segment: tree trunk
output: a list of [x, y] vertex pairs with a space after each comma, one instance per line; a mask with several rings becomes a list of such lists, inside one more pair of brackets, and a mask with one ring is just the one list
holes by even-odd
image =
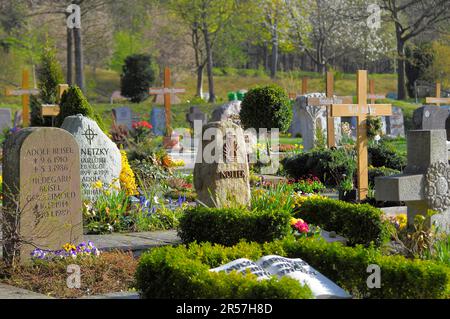
[[84, 59], [83, 55], [82, 36], [81, 29], [74, 28], [74, 33], [75, 55], [75, 77], [77, 86], [85, 93], [84, 76]]
[[271, 73], [271, 77], [273, 80], [276, 76], [278, 64], [278, 35], [276, 31], [272, 33], [272, 56]]
[[398, 67], [397, 71], [398, 77], [398, 98], [399, 100], [403, 100], [407, 98], [406, 83], [406, 75], [405, 71], [406, 67], [405, 52], [405, 45], [404, 41], [398, 31], [397, 32], [397, 52], [398, 56], [397, 57]]
[[203, 30], [206, 51], [207, 57], [207, 65], [206, 63], [207, 69], [208, 78], [209, 90], [209, 95], [210, 93], [209, 102], [213, 104], [216, 100], [214, 87], [213, 68], [213, 60], [211, 44], [209, 31], [206, 25], [204, 25]]
[[269, 70], [269, 58], [268, 47], [267, 42], [264, 42], [264, 68], [266, 72]]
[[196, 96], [203, 98], [203, 80], [204, 68], [204, 64], [197, 66], [197, 81]]
[[73, 29], [67, 28], [67, 69], [66, 78], [67, 84], [72, 85], [73, 85]]

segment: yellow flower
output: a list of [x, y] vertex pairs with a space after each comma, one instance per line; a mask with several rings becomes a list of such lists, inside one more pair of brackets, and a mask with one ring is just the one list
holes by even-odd
[[68, 252], [73, 251], [71, 250], [76, 250], [76, 248], [73, 244], [67, 243], [63, 246], [63, 249]]
[[407, 225], [407, 218], [406, 214], [401, 214], [396, 216], [396, 220], [398, 221], [400, 230], [404, 229]]
[[138, 193], [137, 185], [135, 177], [135, 175], [129, 164], [126, 152], [122, 150], [121, 152], [122, 162], [122, 170], [120, 176], [120, 183], [121, 187], [125, 190], [126, 194], [129, 196], [137, 195]]
[[94, 183], [93, 184], [93, 188], [96, 189], [101, 189], [103, 188], [103, 184], [102, 181], [98, 180], [100, 181], [98, 181]]

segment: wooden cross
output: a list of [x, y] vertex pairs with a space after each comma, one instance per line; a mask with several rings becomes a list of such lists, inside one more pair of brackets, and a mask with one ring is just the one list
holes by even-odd
[[369, 82], [369, 92], [368, 99], [370, 99], [371, 103], [371, 104], [375, 104], [376, 99], [386, 99], [386, 95], [377, 95], [375, 92], [375, 81], [374, 79], [370, 79]]
[[39, 95], [39, 89], [30, 89], [29, 80], [29, 74], [28, 70], [24, 69], [22, 75], [22, 87], [19, 89], [6, 89], [5, 96], [22, 96], [22, 106], [23, 126], [27, 128], [30, 124], [30, 95]]
[[441, 103], [450, 103], [450, 98], [442, 98], [441, 95], [441, 84], [440, 82], [436, 82], [436, 97], [427, 97], [426, 100], [426, 104], [435, 104], [439, 107]]
[[308, 105], [314, 106], [327, 105], [327, 144], [329, 148], [334, 147], [336, 143], [335, 142], [335, 134], [334, 136], [335, 129], [334, 124], [334, 120], [331, 114], [330, 106], [333, 104], [349, 104], [353, 102], [353, 97], [343, 96], [345, 97], [334, 97], [334, 72], [327, 72], [326, 79], [326, 98], [308, 98]]
[[170, 68], [166, 66], [164, 77], [164, 88], [149, 88], [149, 95], [164, 95], [164, 101], [166, 116], [166, 122], [167, 136], [171, 136], [170, 128], [171, 124], [171, 95], [174, 94], [184, 93], [187, 91], [184, 89], [170, 88], [171, 84], [171, 77]]
[[[41, 113], [42, 117], [52, 117], [52, 122], [55, 117], [59, 115], [60, 111], [60, 105], [58, 104], [43, 104], [45, 105], [41, 105]], [[61, 84], [59, 85], [58, 86], [58, 101], [60, 104], [62, 96], [69, 88], [69, 84]]]
[[306, 95], [308, 91], [308, 79], [307, 77], [303, 77], [302, 80], [302, 86], [301, 93], [302, 95]]
[[331, 117], [357, 117], [357, 151], [358, 163], [357, 167], [358, 193], [360, 202], [367, 197], [368, 191], [368, 153], [367, 148], [368, 144], [367, 131], [367, 116], [388, 116], [392, 115], [392, 104], [367, 104], [367, 70], [359, 70], [357, 73], [357, 104], [333, 104], [331, 107]]

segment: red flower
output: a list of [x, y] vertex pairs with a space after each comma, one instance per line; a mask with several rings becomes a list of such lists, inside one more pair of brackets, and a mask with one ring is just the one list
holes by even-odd
[[145, 121], [142, 121], [138, 122], [133, 122], [132, 126], [134, 129], [143, 128], [151, 129], [153, 128], [151, 124], [149, 122]]

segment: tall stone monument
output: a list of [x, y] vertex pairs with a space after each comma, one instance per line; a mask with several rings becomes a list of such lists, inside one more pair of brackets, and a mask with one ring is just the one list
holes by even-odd
[[80, 148], [81, 172], [81, 180], [83, 199], [95, 200], [100, 195], [102, 191], [93, 187], [96, 182], [100, 181], [106, 186], [114, 185], [120, 187], [119, 179], [122, 167], [121, 156], [120, 151], [116, 145], [99, 127], [95, 121], [87, 117], [80, 115], [66, 117], [61, 127], [73, 135]]
[[58, 250], [66, 243], [79, 243], [82, 239], [82, 211], [80, 191], [80, 161], [79, 148], [77, 143], [71, 134], [59, 128], [27, 128], [16, 133], [7, 140], [4, 146], [3, 171], [4, 182], [3, 187], [3, 199], [4, 211], [3, 220], [4, 258], [9, 261], [18, 258], [22, 261], [29, 259], [31, 253], [36, 247], [46, 250]]
[[244, 134], [242, 128], [230, 121], [210, 122], [203, 127], [203, 132], [194, 170], [194, 183], [198, 196], [199, 202], [211, 207], [224, 207], [238, 205], [248, 205], [250, 200], [249, 168]]
[[420, 214], [425, 215], [429, 209], [439, 212], [431, 218], [431, 224], [435, 224], [443, 231], [450, 232], [450, 167], [448, 163], [448, 152], [446, 144], [447, 139], [445, 130], [415, 130], [407, 132], [408, 154], [408, 164], [403, 173], [404, 174], [385, 177], [376, 178], [375, 183], [377, 201], [402, 201], [406, 202], [408, 209], [408, 224], [413, 225], [415, 215]]

